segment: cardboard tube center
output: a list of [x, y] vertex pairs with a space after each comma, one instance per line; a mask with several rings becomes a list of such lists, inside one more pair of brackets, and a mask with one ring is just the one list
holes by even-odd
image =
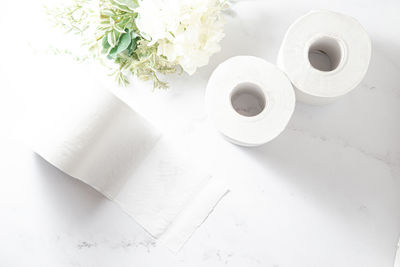
[[321, 37], [314, 41], [309, 48], [308, 55], [309, 61], [312, 66], [316, 69], [322, 71], [332, 71], [336, 69], [339, 65], [341, 61], [342, 57], [342, 50], [338, 40], [331, 37]]
[[245, 82], [246, 83], [241, 83], [236, 86], [233, 90], [231, 94], [231, 104], [235, 111], [241, 115], [248, 117], [252, 117], [257, 115], [265, 109], [266, 105], [266, 98], [263, 92], [259, 86], [253, 83]]

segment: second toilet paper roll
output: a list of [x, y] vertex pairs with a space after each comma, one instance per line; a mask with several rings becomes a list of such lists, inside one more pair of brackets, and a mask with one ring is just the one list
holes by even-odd
[[329, 11], [313, 11], [301, 17], [291, 25], [286, 34], [283, 41], [279, 52], [277, 65], [288, 75], [296, 90], [296, 99], [309, 104], [322, 104], [331, 102], [337, 98], [348, 93], [356, 87], [362, 80], [368, 68], [371, 55], [371, 42], [366, 32], [363, 28], [354, 18], [341, 14]]
[[285, 128], [294, 110], [295, 104], [295, 97], [292, 85], [284, 73], [275, 66], [262, 59], [251, 56], [239, 56], [228, 59], [217, 67], [210, 78], [207, 86], [206, 95], [206, 108], [211, 119], [219, 131], [230, 141], [236, 144], [244, 146], [255, 146], [263, 144], [273, 139], [281, 133]]

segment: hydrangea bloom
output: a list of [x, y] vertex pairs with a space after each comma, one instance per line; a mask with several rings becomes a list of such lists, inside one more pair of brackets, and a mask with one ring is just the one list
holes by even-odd
[[152, 44], [157, 43], [158, 47], [157, 54], [166, 57], [168, 61], [173, 62], [180, 65], [184, 71], [191, 75], [195, 72], [197, 68], [208, 64], [210, 56], [220, 50], [219, 42], [224, 36], [223, 29], [224, 23], [221, 11], [224, 4], [219, 0], [144, 0], [139, 3], [137, 25], [140, 31], [149, 36]]

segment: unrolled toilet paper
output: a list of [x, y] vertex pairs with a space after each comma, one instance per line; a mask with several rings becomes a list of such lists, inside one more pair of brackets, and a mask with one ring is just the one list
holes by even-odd
[[255, 146], [263, 144], [277, 137], [285, 128], [294, 110], [295, 104], [295, 97], [292, 85], [285, 74], [275, 66], [262, 59], [251, 56], [239, 56], [228, 59], [218, 66], [210, 77], [206, 91], [206, 108], [209, 115], [218, 130], [230, 141], [236, 144], [244, 146]]
[[[32, 99], [32, 106], [29, 123], [27, 140], [35, 152], [59, 169], [91, 186], [116, 203], [154, 237], [160, 240], [173, 251], [178, 251], [195, 230], [205, 219], [227, 190], [224, 184], [197, 165], [186, 159], [190, 156], [186, 150], [191, 139], [166, 133], [162, 135], [154, 126], [114, 95], [97, 86], [89, 87], [83, 84], [81, 76], [76, 75], [74, 79], [83, 86], [78, 86], [67, 81], [63, 83], [55, 83], [51, 86], [41, 84], [46, 90], [37, 86], [36, 99]], [[62, 73], [77, 74], [69, 69]]]
[[363, 28], [354, 18], [334, 12], [326, 11], [313, 11], [297, 19], [290, 27], [287, 32], [282, 43], [278, 56], [277, 64], [288, 76], [296, 90], [296, 98], [301, 101], [312, 104], [322, 104], [331, 102], [337, 98], [348, 93], [356, 87], [361, 81], [367, 71], [371, 55], [371, 42], [369, 36]]
[[400, 240], [399, 243], [397, 245], [397, 249], [395, 257], [394, 267], [400, 267]]

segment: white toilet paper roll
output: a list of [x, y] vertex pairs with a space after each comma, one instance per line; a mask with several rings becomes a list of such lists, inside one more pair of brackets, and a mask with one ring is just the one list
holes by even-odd
[[348, 93], [356, 87], [362, 80], [368, 68], [371, 55], [371, 42], [366, 32], [363, 28], [354, 18], [334, 12], [326, 11], [313, 11], [301, 17], [290, 26], [285, 36], [278, 55], [278, 66], [286, 73], [296, 89], [296, 98], [301, 101], [312, 104], [322, 104], [331, 102], [337, 98]]
[[[53, 67], [54, 71], [43, 71], [52, 81], [41, 78], [38, 85], [32, 80], [34, 91], [26, 124], [26, 140], [34, 151], [53, 165], [69, 175], [86, 183], [116, 203], [154, 237], [160, 240], [173, 251], [178, 251], [209, 214], [227, 191], [225, 184], [188, 158], [196, 156], [194, 151], [189, 153], [187, 148], [192, 141], [190, 134], [184, 135], [179, 133], [163, 132], [162, 136], [152, 124], [114, 95], [98, 86], [87, 82], [84, 69], [80, 73], [59, 63], [50, 61], [47, 65]], [[73, 78], [62, 80], [65, 72]]]
[[249, 56], [239, 56], [228, 59], [217, 67], [211, 76], [208, 83], [206, 93], [206, 107], [209, 115], [218, 130], [230, 141], [236, 144], [244, 146], [255, 146], [263, 144], [277, 137], [285, 128], [294, 110], [295, 104], [295, 97], [292, 85], [284, 73], [275, 66], [260, 58]]

